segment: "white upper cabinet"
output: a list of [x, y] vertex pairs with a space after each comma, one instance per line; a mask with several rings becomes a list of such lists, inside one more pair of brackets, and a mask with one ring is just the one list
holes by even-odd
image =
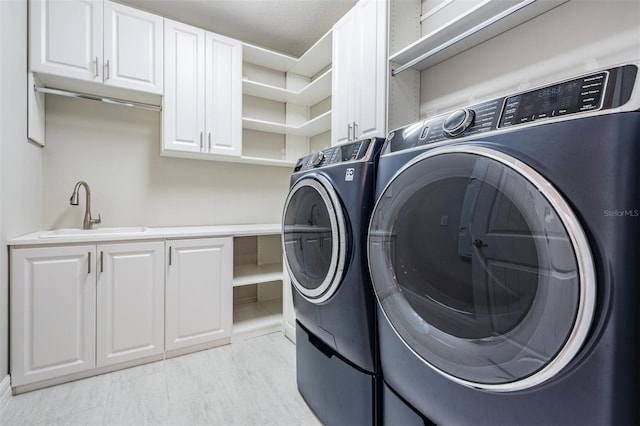
[[174, 21], [165, 20], [165, 83], [163, 115], [163, 150], [198, 153], [202, 151], [203, 145], [205, 95], [204, 88], [204, 64], [205, 34], [204, 30]]
[[205, 48], [205, 87], [206, 93], [205, 104], [206, 152], [213, 154], [241, 156], [242, 106], [242, 46], [239, 41], [207, 32]]
[[231, 156], [239, 156], [242, 142], [241, 129], [242, 88], [241, 84], [242, 66], [242, 46], [239, 41], [207, 32], [191, 26], [165, 19], [165, 92], [163, 114], [163, 154], [178, 156], [183, 152], [205, 156], [212, 154]]
[[104, 1], [104, 84], [159, 94], [163, 93], [163, 18], [109, 1]]
[[71, 0], [67, 1], [45, 0], [30, 0], [30, 71], [46, 73], [83, 80], [102, 82], [102, 75], [100, 67], [102, 54], [102, 42], [103, 4], [102, 0]]
[[374, 136], [385, 136], [386, 130], [385, 122], [387, 65], [386, 40], [386, 2], [378, 0], [362, 0], [333, 27], [333, 74], [332, 97], [332, 145]]
[[161, 94], [163, 89], [163, 34], [161, 17], [105, 0], [30, 0], [30, 71], [103, 84], [157, 94]]

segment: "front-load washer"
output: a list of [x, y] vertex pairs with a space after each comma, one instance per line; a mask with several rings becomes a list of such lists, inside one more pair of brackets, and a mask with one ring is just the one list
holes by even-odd
[[379, 161], [375, 206], [369, 227], [368, 258], [378, 306], [380, 358], [383, 378], [383, 418], [385, 424], [433, 422], [446, 425], [601, 424], [638, 424], [639, 376], [640, 147], [640, 95], [636, 63], [604, 70], [521, 93], [498, 98], [401, 128], [389, 134]]
[[366, 236], [370, 215], [373, 205], [375, 173], [379, 154], [384, 138], [371, 138], [329, 148], [300, 159], [294, 169], [290, 189], [283, 212], [283, 249], [286, 269], [291, 279], [293, 299], [296, 316], [296, 351], [298, 388], [307, 403], [325, 424], [371, 425], [376, 421], [376, 399], [378, 394], [375, 301], [368, 273], [366, 257]]

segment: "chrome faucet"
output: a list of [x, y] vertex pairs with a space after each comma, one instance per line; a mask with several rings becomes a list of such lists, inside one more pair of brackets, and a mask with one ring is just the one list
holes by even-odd
[[84, 218], [83, 223], [83, 230], [92, 229], [93, 225], [101, 223], [101, 218], [100, 213], [97, 219], [93, 219], [91, 216], [90, 206], [91, 202], [91, 194], [89, 186], [86, 182], [82, 181], [78, 181], [75, 186], [72, 195], [70, 199], [70, 204], [75, 206], [79, 204], [79, 190], [81, 186], [84, 186], [86, 194], [86, 202]]

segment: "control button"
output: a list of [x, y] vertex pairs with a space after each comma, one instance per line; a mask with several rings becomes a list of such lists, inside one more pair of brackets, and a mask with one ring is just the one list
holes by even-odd
[[459, 109], [450, 114], [445, 120], [442, 126], [444, 132], [447, 137], [455, 137], [461, 134], [471, 126], [475, 117], [475, 111], [468, 109]]
[[425, 140], [429, 132], [429, 126], [424, 126], [419, 137], [419, 140]]
[[312, 162], [313, 167], [317, 167], [321, 164], [324, 159], [324, 154], [321, 150], [314, 155]]

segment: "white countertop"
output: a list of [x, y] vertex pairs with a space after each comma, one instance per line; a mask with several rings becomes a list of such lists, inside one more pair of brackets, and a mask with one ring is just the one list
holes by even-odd
[[96, 227], [96, 232], [83, 235], [68, 235], [52, 237], [42, 237], [51, 231], [44, 230], [9, 239], [6, 244], [14, 247], [21, 246], [84, 243], [95, 243], [115, 241], [151, 240], [175, 239], [232, 236], [247, 236], [277, 234], [281, 233], [282, 227], [280, 223], [275, 224], [249, 224], [227, 225], [199, 226], [167, 227], [150, 227], [144, 232], [134, 232], [99, 234], [100, 227]]

